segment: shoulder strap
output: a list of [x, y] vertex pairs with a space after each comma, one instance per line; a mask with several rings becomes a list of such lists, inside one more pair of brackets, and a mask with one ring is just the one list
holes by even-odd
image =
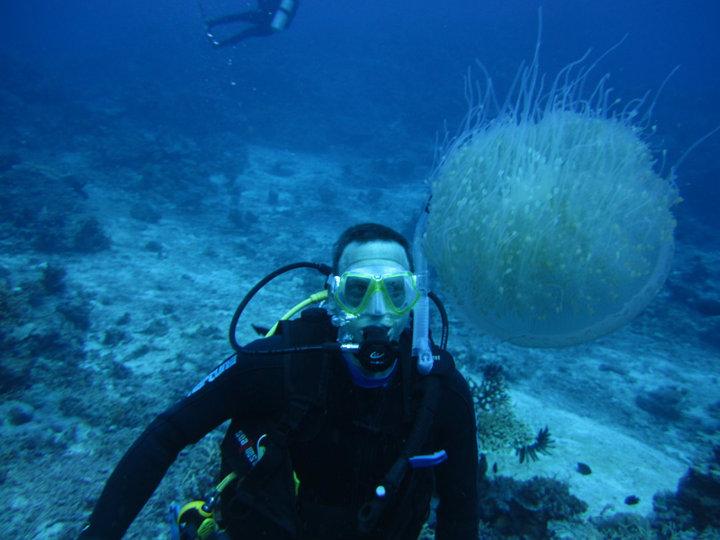
[[[305, 353], [299, 352], [285, 355], [284, 370], [284, 382], [286, 394], [286, 404], [276, 430], [278, 435], [283, 438], [297, 434], [302, 428], [304, 422], [311, 410], [324, 406], [327, 394], [327, 386], [329, 370], [329, 353], [325, 352]], [[299, 319], [281, 322], [279, 333], [283, 336], [284, 346], [291, 347], [321, 344], [335, 339], [337, 330], [332, 324], [329, 316], [325, 310], [318, 308], [304, 310]]]
[[423, 446], [428, 439], [435, 415], [440, 395], [440, 377], [432, 373], [419, 380], [423, 396], [416, 414], [415, 421], [406, 443], [400, 455], [383, 479], [382, 492], [376, 492], [376, 496], [361, 507], [358, 513], [358, 530], [363, 534], [368, 534], [374, 530], [386, 510], [394, 501], [397, 495], [401, 484], [408, 470], [410, 457], [421, 452]]
[[[297, 352], [284, 355], [284, 371], [285, 405], [278, 420], [268, 434], [264, 455], [238, 485], [229, 504], [238, 509], [241, 516], [228, 523], [229, 529], [240, 532], [246, 522], [245, 517], [257, 513], [280, 527], [290, 537], [295, 538], [298, 524], [295, 503], [295, 491], [288, 441], [304, 431], [307, 424], [316, 416], [311, 414], [324, 404], [329, 368], [329, 353], [315, 351], [306, 353]], [[281, 322], [277, 333], [284, 348], [299, 347], [319, 344], [335, 339], [334, 330], [326, 311], [314, 309], [304, 311], [299, 319]]]

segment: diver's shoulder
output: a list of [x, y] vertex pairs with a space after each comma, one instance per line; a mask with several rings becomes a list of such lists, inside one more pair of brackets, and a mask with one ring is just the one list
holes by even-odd
[[314, 345], [320, 343], [330, 340], [334, 340], [337, 335], [337, 329], [332, 322], [330, 315], [325, 308], [311, 307], [303, 310], [298, 318], [280, 321], [277, 328], [276, 334], [283, 337], [284, 343], [288, 346]]
[[452, 374], [453, 372], [457, 372], [456, 364], [452, 355], [448, 350], [443, 349], [436, 345], [433, 345], [432, 349], [433, 361], [433, 367], [431, 373], [443, 377]]
[[437, 348], [433, 350], [435, 362], [431, 373], [439, 376], [443, 390], [446, 395], [451, 394], [461, 397], [460, 401], [472, 408], [472, 399], [469, 385], [465, 377], [457, 367], [451, 353], [443, 349]]
[[209, 369], [206, 374], [191, 390], [187, 395], [188, 397], [199, 393], [200, 390], [209, 391], [214, 391], [230, 384], [234, 385], [238, 379], [245, 379], [252, 373], [255, 377], [262, 376], [263, 372], [267, 373], [271, 377], [275, 375], [271, 372], [281, 372], [283, 365], [283, 358], [279, 355], [252, 354], [251, 350], [259, 351], [269, 344], [263, 339], [252, 343], [245, 348], [246, 352], [232, 355], [219, 364]]

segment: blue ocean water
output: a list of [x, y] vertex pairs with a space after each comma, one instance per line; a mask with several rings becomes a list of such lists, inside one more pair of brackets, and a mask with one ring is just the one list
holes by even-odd
[[[414, 136], [408, 144], [432, 140], [444, 121], [455, 126], [465, 113], [462, 79], [469, 66], [480, 60], [492, 75], [501, 95], [510, 83], [521, 60], [529, 58], [537, 36], [538, 2], [495, 2], [406, 3], [390, 1], [371, 8], [341, 1], [301, 7], [292, 31], [272, 39], [250, 40], [235, 49], [216, 51], [207, 46], [198, 5], [188, 2], [130, 3], [126, 5], [72, 2], [5, 3], [2, 16], [2, 51], [55, 82], [53, 89], [76, 99], [123, 99], [140, 116], [152, 108], [152, 118], [170, 126], [175, 119], [208, 130], [245, 121], [257, 136], [317, 148], [375, 140], [377, 149], [392, 147], [392, 141], [376, 140], [390, 117], [401, 118]], [[610, 55], [599, 69], [610, 73], [619, 98], [630, 99], [656, 89], [674, 67], [680, 65], [657, 104], [658, 147], [668, 148], [671, 159], [716, 125], [718, 46], [715, 28], [719, 8], [712, 0], [686, 3], [668, 1], [548, 3], [543, 8], [542, 67], [551, 74], [592, 48], [600, 54], [629, 34], [618, 53]], [[714, 139], [697, 150], [679, 181], [687, 198], [685, 208], [706, 220], [715, 219], [708, 200], [715, 200], [717, 171], [712, 160]], [[201, 5], [209, 17], [241, 10], [244, 3], [212, 0]], [[188, 117], [178, 118], [175, 107], [189, 105]], [[170, 90], [183, 93], [172, 100], [161, 99]]]
[[[468, 72], [481, 79], [478, 61], [486, 68], [500, 97], [507, 92], [522, 61], [531, 59], [537, 40], [541, 7], [541, 68], [551, 76], [592, 48], [591, 60], [628, 37], [595, 68], [599, 76], [610, 72], [614, 95], [626, 102], [650, 92], [650, 101], [676, 66], [656, 100], [650, 144], [672, 166], [699, 140], [720, 124], [720, 5], [715, 1], [609, 1], [449, 0], [442, 2], [303, 0], [288, 31], [215, 50], [205, 36], [204, 19], [250, 8], [255, 2], [220, 0], [140, 2], [30, 0], [0, 3], [0, 206], [2, 305], [0, 384], [4, 421], [0, 500], [19, 505], [26, 538], [70, 537], [89, 510], [112, 466], [151, 418], [190, 388], [225, 355], [225, 327], [238, 297], [268, 270], [296, 259], [326, 260], [335, 235], [356, 221], [382, 219], [409, 234], [444, 131], [455, 133], [468, 109], [463, 82]], [[673, 447], [670, 453], [686, 465], [718, 441], [720, 398], [717, 387], [720, 353], [718, 228], [720, 224], [720, 133], [694, 147], [676, 172], [682, 203], [676, 208], [678, 252], [675, 269], [659, 299], [625, 333], [573, 350], [557, 373], [543, 371], [547, 357], [499, 347], [480, 353], [504, 359], [509, 379], [531, 395], [534, 387], [547, 401], [623, 429], [652, 448]], [[142, 516], [143, 524], [154, 523], [170, 499], [187, 496], [184, 471], [175, 471]], [[597, 359], [595, 390], [584, 397], [573, 393], [587, 368], [572, 363], [577, 358]], [[37, 495], [27, 488], [37, 460], [48, 465], [48, 479]], [[471, 355], [473, 330], [459, 325], [458, 356]], [[658, 351], [658, 359], [632, 363], [642, 349]], [[642, 516], [653, 510], [651, 497], [642, 496]], [[159, 524], [152, 534], [134, 529], [137, 539], [161, 535]], [[274, 291], [262, 305], [279, 301], [286, 291]], [[53, 500], [61, 484], [63, 504]], [[267, 319], [260, 308], [250, 318]]]

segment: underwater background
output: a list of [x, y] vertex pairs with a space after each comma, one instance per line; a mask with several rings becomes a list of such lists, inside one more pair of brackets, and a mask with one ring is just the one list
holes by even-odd
[[[74, 538], [116, 462], [153, 417], [179, 399], [230, 353], [226, 333], [233, 310], [246, 291], [271, 270], [297, 260], [329, 261], [332, 244], [342, 229], [364, 220], [385, 223], [411, 236], [445, 132], [455, 135], [469, 107], [464, 94], [467, 72], [482, 82], [481, 61], [501, 97], [507, 92], [522, 61], [533, 57], [542, 6], [541, 70], [551, 76], [592, 48], [591, 63], [627, 36], [596, 68], [597, 74], [610, 73], [614, 95], [626, 102], [656, 91], [678, 64], [656, 99], [648, 142], [668, 168], [720, 122], [720, 5], [715, 1], [480, 0], [406, 1], [303, 0], [292, 26], [283, 33], [215, 50], [206, 37], [202, 18], [246, 10], [252, 2], [220, 0], [139, 2], [27, 0], [0, 3], [0, 499], [7, 511], [0, 530], [21, 538]], [[646, 310], [622, 329], [586, 344], [560, 349], [523, 349], [481, 334], [448, 305], [452, 324], [449, 348], [470, 379], [481, 385], [502, 365], [502, 390], [512, 398], [512, 418], [533, 434], [547, 426], [554, 440], [546, 455], [520, 463], [512, 446], [488, 446], [482, 513], [486, 538], [720, 538], [720, 236], [720, 133], [694, 147], [677, 169], [676, 255], [667, 284]], [[206, 493], [217, 467], [218, 431], [181, 455], [126, 537], [165, 538], [167, 506]], [[266, 327], [300, 299], [322, 287], [322, 278], [302, 272], [262, 292], [243, 318]], [[242, 342], [255, 338], [248, 323], [238, 331]]]

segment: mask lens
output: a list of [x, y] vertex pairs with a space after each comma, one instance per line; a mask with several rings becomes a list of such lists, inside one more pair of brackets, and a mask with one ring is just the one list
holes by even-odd
[[383, 280], [386, 292], [389, 299], [395, 309], [401, 310], [407, 305], [408, 297], [406, 286], [406, 276], [394, 276], [392, 277], [388, 277]]
[[359, 309], [363, 302], [371, 283], [370, 278], [350, 275], [352, 276], [346, 276], [341, 285], [338, 295], [340, 302], [350, 309]]
[[337, 301], [344, 310], [356, 315], [363, 311], [374, 294], [382, 294], [387, 309], [398, 315], [402, 315], [410, 311], [419, 297], [419, 293], [415, 285], [414, 276], [409, 272], [383, 274], [381, 269], [376, 274], [371, 270], [366, 271], [354, 271], [341, 275], [335, 295]]

